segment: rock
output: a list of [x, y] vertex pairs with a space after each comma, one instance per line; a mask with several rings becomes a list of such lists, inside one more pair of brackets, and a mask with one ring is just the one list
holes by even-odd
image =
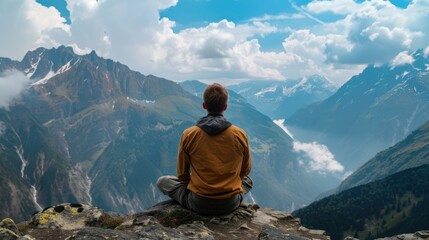
[[180, 225], [177, 229], [187, 237], [191, 239], [202, 239], [211, 240], [215, 238], [211, 235], [212, 231], [205, 226], [203, 222], [195, 222], [191, 224]]
[[415, 233], [416, 236], [421, 238], [424, 239], [428, 239], [429, 237], [429, 231], [419, 231]]
[[29, 223], [39, 228], [57, 228], [65, 230], [70, 230], [79, 229], [83, 228], [87, 226], [94, 226], [101, 222], [103, 213], [100, 209], [88, 205], [80, 204], [71, 204], [67, 203], [47, 208], [40, 212], [33, 215]]
[[88, 227], [83, 229], [82, 229], [68, 237], [64, 240], [78, 240], [82, 239], [101, 240], [109, 239], [122, 240], [139, 239], [138, 234], [123, 231], [100, 228], [92, 227]]
[[[323, 231], [308, 229], [304, 232], [299, 230], [301, 226], [299, 219], [295, 219], [288, 213], [262, 208], [254, 204], [243, 204], [235, 211], [229, 214], [221, 215], [201, 215], [184, 208], [173, 201], [164, 201], [142, 212], [126, 216], [111, 212], [105, 212], [98, 208], [87, 205], [65, 203], [50, 207], [32, 216], [29, 223], [19, 223], [19, 229], [26, 236], [22, 237], [8, 229], [2, 228], [5, 235], [8, 234], [9, 239], [32, 240], [37, 239], [65, 239], [69, 240], [80, 239], [131, 239], [173, 239], [177, 240], [186, 239], [202, 239], [206, 240], [219, 239], [269, 239], [314, 239], [329, 240], [328, 236], [322, 235]], [[3, 224], [14, 228], [10, 220]]]
[[258, 237], [259, 240], [310, 240], [310, 238], [303, 237], [295, 234], [288, 233], [285, 231], [268, 225], [264, 225]]
[[3, 228], [8, 229], [13, 232], [17, 235], [20, 236], [21, 234], [18, 229], [16, 225], [13, 220], [9, 218], [7, 218], [3, 219], [0, 223], [0, 228]]
[[374, 240], [421, 240], [425, 239], [421, 237], [416, 233], [425, 232], [423, 231], [419, 231], [421, 232], [411, 233], [397, 235], [390, 237], [388, 237], [376, 239]]
[[317, 235], [326, 235], [326, 231], [322, 230], [319, 230], [311, 229], [307, 232], [310, 234]]
[[12, 231], [8, 229], [4, 228], [0, 228], [0, 239], [5, 240], [15, 240], [20, 238], [21, 237]]

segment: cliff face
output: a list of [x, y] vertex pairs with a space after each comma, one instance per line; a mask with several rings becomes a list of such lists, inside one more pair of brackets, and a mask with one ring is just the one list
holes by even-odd
[[51, 207], [33, 215], [28, 222], [15, 225], [11, 219], [5, 219], [0, 224], [0, 239], [6, 239], [120, 239], [330, 239], [324, 231], [308, 229], [300, 225], [300, 221], [287, 213], [264, 208], [260, 209], [257, 205], [249, 204], [244, 204], [236, 211], [228, 215], [210, 216], [202, 216], [183, 208], [171, 201], [165, 201], [147, 210], [136, 214], [126, 216], [104, 211], [98, 208], [87, 205], [77, 204], [63, 204]]

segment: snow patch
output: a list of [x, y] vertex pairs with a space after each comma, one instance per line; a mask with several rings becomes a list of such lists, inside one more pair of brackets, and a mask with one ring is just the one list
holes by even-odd
[[21, 176], [23, 179], [25, 175], [24, 174], [25, 169], [28, 164], [28, 161], [24, 159], [23, 155], [24, 151], [22, 145], [18, 146], [20, 147], [15, 146], [15, 151], [20, 159], [22, 163], [21, 170]]
[[272, 92], [275, 92], [277, 88], [277, 86], [272, 86], [274, 87], [265, 88], [255, 94], [253, 94], [257, 97], [264, 97], [262, 96], [266, 93]]
[[134, 103], [143, 104], [151, 104], [155, 103], [155, 100], [143, 100], [145, 99], [141, 100], [135, 99], [127, 97], [127, 101], [128, 100]]
[[157, 123], [155, 126], [155, 127], [157, 130], [166, 131], [174, 127], [172, 126], [174, 125], [165, 125], [161, 123]]
[[252, 88], [245, 88], [240, 90], [236, 93], [240, 94], [244, 93], [250, 90]]
[[72, 65], [72, 61], [74, 60], [71, 60], [64, 65], [55, 72], [53, 70], [53, 62], [51, 62], [50, 70], [47, 75], [43, 78], [39, 80], [32, 84], [33, 85], [41, 85], [46, 84], [48, 80], [55, 76], [63, 73], [71, 69], [74, 65], [78, 64], [81, 60], [80, 59], [73, 63]]
[[37, 69], [39, 63], [41, 59], [41, 54], [43, 53], [39, 54], [37, 61], [35, 63], [31, 63], [31, 67], [28, 69], [24, 70], [25, 75], [29, 78], [31, 78]]
[[84, 189], [86, 194], [88, 198], [89, 205], [92, 205], [92, 201], [93, 201], [92, 197], [90, 193], [92, 186], [92, 181], [90, 177], [86, 174], [85, 175], [85, 179], [84, 183], [85, 183], [84, 187], [85, 187]]
[[39, 203], [38, 204], [37, 197], [37, 190], [35, 186], [36, 185], [31, 185], [32, 198], [37, 210], [39, 211], [43, 210], [43, 209]]
[[370, 89], [366, 91], [365, 91], [363, 95], [368, 95], [374, 92], [375, 90], [375, 88], [372, 88]]

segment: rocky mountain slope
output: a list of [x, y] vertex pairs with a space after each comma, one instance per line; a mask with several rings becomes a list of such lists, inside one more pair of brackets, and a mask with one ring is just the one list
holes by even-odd
[[398, 172], [411, 168], [420, 166], [425, 164], [429, 164], [429, 122], [427, 122], [422, 126], [414, 131], [406, 138], [392, 147], [389, 148], [379, 153], [372, 159], [366, 163], [350, 176], [342, 182], [337, 191], [342, 191], [353, 187], [375, 181], [376, 180], [381, 179]]
[[298, 110], [295, 114], [286, 120], [286, 124], [298, 139], [306, 141], [317, 141], [328, 146], [342, 164], [349, 170], [353, 171], [359, 167], [378, 152], [393, 145], [403, 139], [429, 119], [429, 73], [428, 69], [429, 59], [421, 49], [412, 54], [414, 62], [395, 66], [388, 64], [377, 66], [369, 66], [360, 74], [353, 77], [337, 91], [334, 95], [323, 101]]
[[10, 107], [9, 111], [0, 108], [0, 187], [2, 191], [0, 204], [1, 212], [0, 217], [12, 216], [19, 220], [27, 216], [30, 213], [43, 208], [39, 205], [54, 202], [75, 201], [78, 199], [85, 199], [86, 194], [84, 189], [75, 186], [73, 179], [73, 174], [78, 174], [64, 156], [65, 152], [58, 148], [55, 140], [50, 133], [26, 108], [20, 106]]
[[346, 236], [352, 236], [359, 239], [373, 239], [379, 237], [385, 237], [397, 234], [417, 231], [424, 229], [429, 229], [429, 193], [427, 190], [429, 187], [429, 165], [424, 165], [419, 167], [408, 169], [374, 182], [352, 188], [323, 199], [293, 213], [294, 216], [299, 217], [304, 225], [314, 228], [325, 229], [330, 236], [334, 239], [342, 239]]
[[[38, 192], [48, 188], [56, 197], [51, 197], [48, 192], [44, 192], [43, 197], [27, 194], [26, 208], [16, 208], [11, 212], [1, 212], [1, 216], [21, 217], [30, 214], [38, 208], [37, 204], [43, 208], [57, 203], [78, 201], [90, 205], [94, 204], [108, 211], [113, 210], [124, 213], [141, 211], [164, 199], [155, 186], [158, 176], [175, 173], [177, 147], [180, 136], [184, 129], [195, 124], [196, 119], [206, 115], [201, 106], [201, 99], [185, 90], [178, 84], [168, 80], [138, 73], [119, 63], [99, 57], [95, 52], [85, 55], [77, 55], [68, 46], [55, 49], [40, 48], [27, 53], [23, 60], [19, 62], [4, 58], [0, 59], [1, 74], [5, 74], [7, 69], [15, 69], [26, 75], [30, 80], [30, 84], [19, 100], [15, 100], [7, 113], [13, 115], [18, 107], [28, 113], [43, 134], [34, 136], [33, 143], [22, 144], [23, 161], [15, 149], [20, 149], [21, 143], [0, 135], [8, 155], [0, 155], [0, 171], [14, 173], [3, 179], [0, 184], [7, 186], [8, 181], [18, 182], [22, 181], [20, 166], [27, 161], [32, 163], [23, 171], [31, 176], [35, 163], [26, 157], [36, 142], [52, 150], [55, 154], [51, 161], [62, 163], [48, 165], [56, 168], [50, 171], [59, 174], [49, 174], [39, 181], [28, 179], [26, 183], [19, 188], [24, 193], [31, 193], [32, 185]], [[290, 137], [286, 134], [267, 117], [260, 113], [243, 98], [236, 95], [230, 103], [231, 110], [226, 117], [248, 132], [251, 143], [254, 170], [252, 176], [256, 183], [250, 198], [265, 206], [280, 209], [293, 209], [311, 201], [315, 195], [315, 181], [303, 179], [302, 174], [310, 175], [299, 166]], [[2, 121], [2, 131], [10, 132], [15, 124], [20, 124], [20, 129], [30, 129], [31, 125], [20, 118], [16, 118], [13, 124], [6, 120]], [[47, 155], [48, 150], [35, 150], [35, 156]]]
[[304, 106], [324, 100], [333, 94], [338, 88], [338, 86], [321, 76], [314, 75], [297, 79], [289, 79], [284, 81], [253, 80], [234, 85], [228, 86], [228, 88], [236, 92], [247, 99], [249, 103], [256, 107], [261, 112], [273, 119], [284, 119], [291, 116], [295, 111]]

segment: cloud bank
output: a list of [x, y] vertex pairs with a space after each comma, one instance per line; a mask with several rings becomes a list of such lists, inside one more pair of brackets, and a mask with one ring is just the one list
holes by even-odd
[[298, 141], [294, 141], [293, 146], [294, 151], [300, 153], [304, 153], [310, 160], [309, 164], [309, 168], [311, 171], [315, 171], [323, 173], [330, 172], [332, 173], [337, 172], [344, 172], [344, 167], [337, 161], [336, 161], [334, 156], [325, 145], [315, 142], [307, 143], [303, 143]]
[[13, 100], [21, 94], [21, 92], [25, 90], [30, 81], [29, 80], [25, 75], [18, 71], [8, 71], [1, 75], [0, 76], [0, 108], [4, 108], [7, 109], [10, 105]]
[[[338, 83], [343, 83], [363, 69], [367, 64], [390, 62], [402, 52], [411, 52], [419, 48], [427, 49], [429, 40], [429, 5], [426, 0], [415, 0], [405, 9], [399, 8], [384, 0], [364, 1], [360, 3], [350, 0], [313, 1], [304, 6], [292, 5], [298, 11], [294, 14], [267, 15], [253, 18], [240, 23], [224, 20], [196, 28], [189, 28], [176, 32], [174, 19], [160, 18], [159, 10], [176, 6], [178, 0], [129, 0], [125, 1], [103, 0], [94, 1], [80, 0], [67, 0], [67, 5], [70, 15], [71, 24], [67, 24], [54, 7], [47, 8], [32, 0], [2, 0], [0, 11], [0, 26], [5, 34], [0, 45], [0, 56], [8, 57], [18, 60], [29, 50], [41, 46], [49, 48], [64, 45], [72, 46], [76, 52], [81, 54], [93, 49], [101, 56], [119, 61], [144, 74], [151, 74], [177, 81], [192, 79], [207, 81], [235, 81], [245, 79], [279, 79], [296, 78], [316, 74], [322, 75]], [[264, 51], [258, 39], [277, 33], [286, 33], [282, 43], [283, 49], [278, 51]], [[314, 25], [287, 25], [291, 21], [300, 21], [311, 20]], [[322, 19], [330, 14], [336, 18]]]
[[[300, 164], [302, 165], [310, 171], [315, 171], [319, 172], [323, 174], [328, 173], [341, 173], [344, 171], [344, 167], [336, 160], [334, 154], [329, 150], [327, 146], [317, 143], [318, 142], [305, 143], [295, 140], [293, 142], [293, 150], [298, 153], [302, 154], [300, 157]], [[293, 139], [293, 135], [287, 128], [284, 123], [284, 119], [272, 121], [281, 128], [286, 133]]]

